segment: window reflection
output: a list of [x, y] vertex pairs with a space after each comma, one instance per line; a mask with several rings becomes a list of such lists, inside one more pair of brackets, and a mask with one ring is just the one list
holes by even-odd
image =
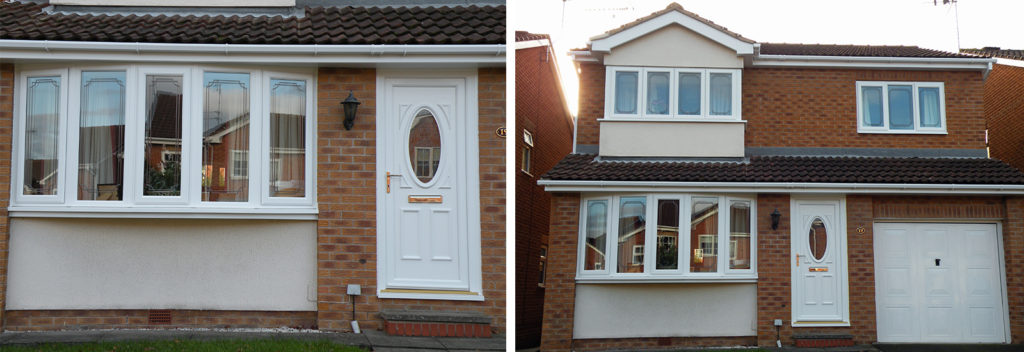
[[618, 222], [619, 226], [618, 244], [617, 273], [640, 273], [644, 272], [643, 248], [645, 243], [645, 225], [646, 197], [622, 197], [620, 201]]
[[271, 197], [305, 197], [305, 162], [306, 96], [306, 82], [299, 80], [287, 80], [271, 79], [270, 104], [270, 176], [269, 192]]
[[82, 76], [79, 134], [78, 200], [122, 200], [124, 180], [125, 114], [125, 72], [83, 71]]
[[437, 121], [435, 117], [429, 110], [424, 109], [419, 111], [414, 118], [409, 136], [409, 145], [410, 161], [417, 177], [420, 182], [426, 183], [431, 181], [437, 173], [441, 157], [441, 137]]
[[213, 202], [248, 202], [248, 175], [249, 126], [250, 120], [249, 111], [250, 99], [249, 94], [250, 76], [245, 73], [229, 73], [205, 72], [203, 83], [204, 91], [203, 142], [202, 149], [203, 161], [202, 200]]
[[808, 239], [811, 253], [815, 260], [821, 260], [824, 258], [827, 248], [827, 242], [828, 238], [826, 228], [821, 217], [813, 219], [810, 229]]
[[730, 224], [729, 241], [730, 269], [750, 269], [751, 265], [750, 261], [751, 255], [750, 226], [750, 204], [747, 202], [733, 202], [730, 206], [729, 220]]
[[718, 198], [704, 197], [694, 197], [692, 201], [691, 230], [691, 236], [690, 243], [691, 247], [690, 272], [717, 272], [718, 234]]
[[605, 270], [605, 255], [607, 236], [607, 201], [600, 201], [589, 201], [587, 209], [585, 249], [584, 260], [584, 270]]
[[26, 110], [24, 174], [23, 195], [56, 195], [58, 184], [59, 118], [60, 90], [60, 77], [29, 77], [26, 92]]
[[182, 109], [182, 76], [156, 75], [146, 75], [146, 110], [144, 156], [144, 173], [143, 196], [179, 196], [181, 191]]
[[658, 200], [656, 269], [677, 269], [679, 261], [678, 247], [679, 229], [679, 200], [664, 200]]

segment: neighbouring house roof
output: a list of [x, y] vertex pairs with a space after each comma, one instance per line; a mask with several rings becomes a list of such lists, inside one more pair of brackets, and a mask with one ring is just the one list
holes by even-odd
[[1017, 60], [1024, 60], [1024, 50], [1018, 49], [1002, 49], [998, 47], [986, 47], [979, 49], [960, 49], [961, 53], [977, 55], [977, 56], [999, 58]]
[[883, 46], [861, 45], [813, 44], [775, 43], [760, 43], [760, 55], [783, 55], [806, 56], [842, 56], [865, 57], [902, 57], [925, 58], [978, 58], [974, 55], [961, 54], [917, 47], [918, 46]]
[[537, 34], [524, 31], [515, 31], [515, 41], [518, 42], [524, 41], [543, 40], [550, 40], [550, 36], [547, 34]]
[[726, 28], [685, 9], [679, 3], [671, 3], [664, 9], [653, 13], [647, 16], [643, 17], [614, 29], [608, 31], [600, 35], [590, 38], [592, 40], [608, 37], [641, 24], [649, 20], [674, 11], [679, 12], [694, 19], [703, 23], [744, 42], [754, 44], [754, 40], [746, 38], [739, 34], [731, 31]]
[[600, 159], [591, 154], [570, 154], [541, 178], [550, 180], [599, 181], [701, 182], [776, 183], [784, 182], [799, 183], [851, 183], [898, 184], [1024, 184], [1024, 173], [996, 159], [974, 158], [865, 157], [801, 156], [755, 156], [741, 162], [720, 161], [641, 161]]
[[47, 4], [20, 2], [1, 2], [0, 7], [0, 39], [25, 40], [173, 43], [204, 44], [243, 44], [350, 45], [364, 44], [389, 45], [414, 44], [505, 44], [506, 6], [464, 6], [336, 7], [304, 7], [302, 16], [268, 16], [148, 14], [74, 14], [47, 10]]

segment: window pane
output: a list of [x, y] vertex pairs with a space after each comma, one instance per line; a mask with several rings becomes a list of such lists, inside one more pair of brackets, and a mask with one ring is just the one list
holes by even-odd
[[750, 269], [751, 265], [750, 261], [751, 255], [750, 230], [750, 204], [747, 202], [733, 202], [730, 206], [730, 211], [729, 215], [730, 223], [730, 262], [729, 269]]
[[710, 73], [710, 109], [711, 115], [732, 115], [732, 88], [731, 90], [732, 77], [732, 73]]
[[415, 115], [409, 135], [409, 145], [410, 155], [410, 161], [416, 172], [416, 175], [419, 181], [425, 183], [430, 182], [435, 176], [439, 162], [441, 153], [441, 136], [436, 118], [428, 109], [422, 109]]
[[59, 121], [60, 91], [60, 76], [51, 77], [29, 77], [27, 81], [26, 97], [25, 156], [23, 194], [28, 195], [57, 195], [58, 182]]
[[888, 91], [889, 97], [889, 125], [890, 129], [903, 130], [913, 129], [912, 87], [908, 85], [890, 85]]
[[814, 259], [819, 261], [823, 259], [827, 251], [827, 243], [828, 237], [826, 228], [823, 223], [823, 221], [819, 216], [813, 220], [809, 231], [808, 244], [809, 244], [810, 252]]
[[78, 186], [78, 200], [123, 200], [125, 109], [125, 72], [82, 72], [81, 100], [80, 106]]
[[270, 176], [269, 193], [270, 197], [305, 197], [305, 154], [306, 137], [305, 133], [307, 116], [306, 107], [306, 82], [301, 80], [287, 80], [271, 79], [270, 84], [270, 159], [273, 167], [269, 170]]
[[861, 105], [861, 110], [863, 114], [862, 119], [862, 124], [865, 126], [878, 127], [883, 127], [883, 115], [882, 92], [882, 87], [862, 87], [862, 92], [861, 96], [862, 100]]
[[656, 269], [678, 269], [679, 257], [678, 253], [679, 221], [679, 200], [658, 200], [657, 237]]
[[182, 112], [182, 76], [154, 75], [146, 75], [146, 110], [144, 156], [144, 174], [143, 195], [150, 196], [179, 196], [181, 181]]
[[249, 92], [250, 78], [248, 73], [229, 73], [205, 72], [203, 81], [204, 93], [202, 163], [203, 167], [202, 192], [202, 200], [214, 202], [248, 202], [248, 157], [246, 153], [249, 149]]
[[718, 198], [704, 197], [694, 197], [692, 201], [691, 230], [691, 245], [690, 272], [717, 272], [718, 234]]
[[607, 234], [607, 224], [608, 208], [607, 201], [601, 200], [599, 201], [588, 201], [586, 225], [586, 232], [584, 262], [584, 270], [601, 270], [605, 269], [605, 257]]
[[919, 108], [921, 120], [919, 125], [922, 127], [926, 127], [941, 128], [940, 105], [940, 96], [938, 87], [923, 87], [919, 89]]
[[615, 79], [615, 112], [618, 114], [636, 114], [638, 80], [638, 72], [616, 72]]
[[685, 115], [700, 115], [701, 90], [700, 73], [679, 73], [678, 102], [678, 113]]
[[669, 101], [670, 97], [669, 90], [669, 72], [649, 72], [647, 79], [648, 88], [647, 86], [646, 109], [648, 114], [657, 114], [664, 115], [669, 113]]
[[[618, 224], [619, 224], [617, 272], [622, 273], [640, 273], [644, 272], [644, 268], [642, 255], [645, 242], [645, 231], [646, 197], [622, 197], [620, 200], [619, 219]], [[637, 247], [639, 247], [640, 258], [639, 262], [635, 261]]]

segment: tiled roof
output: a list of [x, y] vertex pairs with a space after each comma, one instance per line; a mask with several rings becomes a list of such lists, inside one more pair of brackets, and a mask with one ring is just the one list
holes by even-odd
[[544, 39], [550, 40], [550, 36], [547, 34], [537, 34], [524, 31], [515, 31], [515, 42], [538, 40], [546, 40]]
[[753, 39], [746, 38], [739, 34], [731, 31], [726, 28], [700, 16], [692, 12], [685, 10], [680, 4], [673, 2], [664, 9], [658, 11], [612, 30], [608, 31], [603, 34], [590, 39], [597, 39], [613, 35], [620, 32], [662, 15], [673, 11], [677, 11], [692, 18], [710, 26], [724, 33], [747, 43], [755, 43]]
[[0, 2], [0, 39], [82, 41], [177, 43], [284, 44], [505, 44], [506, 6], [432, 7], [306, 7], [304, 16], [227, 16], [167, 15], [105, 15], [48, 13], [41, 11], [46, 4], [10, 2]]
[[595, 155], [585, 154], [570, 154], [542, 178], [552, 180], [648, 181], [703, 182], [748, 182], [771, 183], [778, 182], [831, 183], [986, 184], [1024, 184], [1024, 173], [996, 159], [968, 158], [836, 157], [776, 156], [755, 156], [744, 162], [692, 161], [651, 161], [595, 160]]
[[815, 56], [846, 56], [869, 57], [913, 57], [936, 58], [976, 58], [977, 56], [922, 48], [915, 46], [882, 46], [858, 45], [812, 44], [769, 43], [760, 43], [760, 55], [792, 55]]
[[1024, 50], [1004, 49], [996, 47], [986, 47], [979, 49], [960, 49], [961, 53], [972, 54], [984, 57], [992, 57], [1019, 60], [1024, 60]]

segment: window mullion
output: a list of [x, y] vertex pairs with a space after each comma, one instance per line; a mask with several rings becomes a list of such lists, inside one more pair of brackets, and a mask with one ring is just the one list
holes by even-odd
[[645, 215], [646, 219], [644, 232], [644, 275], [650, 275], [656, 270], [657, 228], [658, 221], [657, 216], [658, 205], [657, 200], [653, 194], [647, 195], [647, 203], [645, 211]]
[[142, 139], [139, 133], [131, 133], [138, 130], [139, 122], [139, 100], [145, 94], [139, 92], [138, 66], [131, 66], [126, 68], [125, 81], [125, 95], [124, 138], [123, 142], [124, 148], [124, 162], [122, 180], [123, 186], [121, 202], [128, 205], [136, 204], [136, 194], [141, 188], [141, 180], [139, 168], [143, 163], [138, 160], [143, 154], [137, 151]]
[[188, 194], [189, 204], [196, 206], [200, 205], [202, 201], [202, 189], [203, 177], [202, 152], [203, 120], [202, 122], [204, 98], [203, 93], [204, 92], [202, 75], [203, 71], [201, 67], [197, 65], [192, 67], [192, 70], [189, 75], [191, 79], [190, 85], [192, 89], [191, 93], [189, 97], [192, 103], [187, 115], [185, 116], [186, 124], [191, 129], [187, 139], [183, 144], [187, 144], [188, 150], [187, 158], [182, 163], [187, 163], [194, 171], [189, 175], [190, 181]]
[[883, 129], [887, 131], [889, 130], [889, 83], [882, 83], [882, 109]]

